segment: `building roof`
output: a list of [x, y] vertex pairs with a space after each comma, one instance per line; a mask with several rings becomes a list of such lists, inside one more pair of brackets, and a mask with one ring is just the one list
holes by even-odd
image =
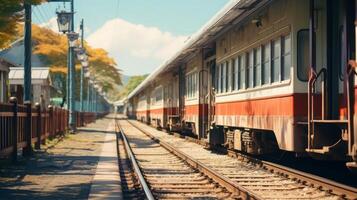
[[16, 65], [12, 63], [5, 59], [1, 58], [0, 59], [0, 71], [6, 71], [8, 72], [10, 67], [17, 67]]
[[[40, 67], [34, 68], [32, 68], [31, 72], [32, 84], [41, 84], [45, 85], [50, 83], [48, 82], [50, 78], [49, 73], [49, 68]], [[13, 67], [11, 68], [10, 69], [9, 76], [10, 84], [15, 84], [13, 85], [19, 84], [23, 84], [24, 80], [24, 68], [20, 67]]]
[[170, 58], [154, 71], [137, 87], [128, 95], [128, 100], [135, 95], [147, 86], [152, 81], [162, 73], [168, 71], [172, 67], [178, 67], [186, 57], [200, 49], [201, 49], [216, 39], [219, 35], [227, 30], [227, 27], [241, 23], [245, 19], [253, 13], [258, 9], [266, 5], [273, 0], [231, 0], [199, 30], [199, 31], [192, 35], [182, 48], [178, 50], [178, 52]]
[[[24, 39], [25, 38], [21, 37], [12, 43], [7, 47], [3, 49], [0, 49], [0, 58], [6, 59], [8, 61], [18, 66], [23, 66], [25, 61], [24, 54]], [[41, 67], [46, 67], [47, 65], [45, 61], [40, 56], [36, 54], [32, 54], [31, 56], [31, 60], [32, 66]]]

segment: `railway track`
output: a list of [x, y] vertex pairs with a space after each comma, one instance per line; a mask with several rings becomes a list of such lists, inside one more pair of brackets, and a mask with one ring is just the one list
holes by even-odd
[[174, 137], [150, 127], [135, 121], [128, 122], [153, 139], [162, 144], [170, 146], [172, 149], [176, 149], [186, 156], [190, 155], [191, 159], [195, 160], [214, 172], [219, 176], [224, 177], [231, 183], [240, 188], [241, 191], [249, 191], [250, 193], [243, 196], [248, 197], [251, 195], [258, 198], [267, 199], [357, 199], [357, 189], [330, 181], [320, 177], [305, 173], [272, 163], [262, 161], [254, 160], [248, 157], [233, 158], [224, 154], [214, 153], [203, 148], [198, 144], [190, 142], [182, 138]]
[[[132, 126], [125, 121], [117, 123], [120, 135], [118, 138], [118, 149], [120, 161], [120, 170], [123, 186], [123, 194], [126, 199], [193, 199], [234, 199], [238, 196], [228, 190], [223, 186], [214, 181], [209, 177], [187, 163], [187, 162], [145, 135], [137, 129]], [[123, 123], [123, 129], [121, 125]]]

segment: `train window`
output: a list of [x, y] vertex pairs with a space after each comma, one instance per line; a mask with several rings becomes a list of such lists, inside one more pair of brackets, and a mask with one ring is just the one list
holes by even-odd
[[196, 97], [197, 93], [197, 88], [198, 84], [197, 84], [198, 82], [197, 73], [191, 73], [186, 76], [186, 85], [187, 83], [186, 92], [186, 98], [192, 98]]
[[225, 63], [226, 72], [225, 81], [226, 88], [225, 92], [228, 92], [230, 89], [230, 81], [231, 77], [230, 79], [231, 73], [229, 72], [231, 72], [230, 68], [230, 64], [227, 60]]
[[232, 65], [232, 91], [234, 91], [238, 89], [238, 58], [236, 58], [231, 61]]
[[187, 99], [188, 97], [188, 76], [186, 76], [185, 81], [185, 95]]
[[255, 49], [254, 50], [254, 81], [255, 79], [254, 83], [254, 86], [260, 86], [261, 82], [261, 48], [259, 47]]
[[217, 93], [220, 93], [221, 91], [221, 65], [217, 65], [217, 74], [216, 72], [217, 76]]
[[282, 69], [283, 71], [282, 76], [282, 80], [286, 80], [290, 79], [291, 60], [291, 39], [290, 35], [286, 35], [288, 36], [284, 36], [282, 41], [283, 43], [282, 55], [283, 63], [282, 61], [283, 65]]
[[240, 56], [239, 57], [239, 84], [239, 89], [244, 89], [245, 87], [245, 82], [246, 84], [245, 79], [246, 75], [245, 66], [245, 56], [244, 54]]
[[304, 29], [297, 32], [297, 75], [299, 80], [304, 81], [308, 81], [309, 65], [309, 31], [308, 29]]
[[235, 64], [236, 66], [235, 61], [235, 59], [232, 59], [230, 62], [230, 85], [231, 91], [234, 91], [236, 89], [235, 84]]
[[272, 42], [272, 68], [271, 66], [272, 74], [272, 82], [278, 82], [280, 81], [280, 77], [281, 61], [281, 56], [280, 58], [281, 52], [281, 42], [280, 38]]
[[197, 80], [196, 73], [192, 74], [192, 84], [191, 97], [195, 97], [196, 96]]
[[226, 84], [227, 67], [226, 63], [224, 63], [226, 62], [222, 63], [222, 90], [221, 88], [222, 93], [226, 92], [227, 85]]
[[188, 77], [189, 81], [189, 98], [193, 97], [192, 96], [193, 84], [192, 75], [191, 73]]
[[156, 89], [155, 96], [155, 103], [157, 103], [163, 99], [162, 88], [161, 86], [160, 88]]
[[188, 84], [187, 87], [188, 85], [187, 90], [187, 97], [190, 98], [191, 96], [191, 92], [190, 91], [192, 90], [192, 86], [191, 77], [189, 74], [187, 77], [188, 82], [187, 80]]
[[186, 98], [190, 98], [191, 83], [190, 79], [192, 79], [190, 77], [192, 76], [188, 75], [186, 77]]
[[191, 97], [196, 97], [197, 87], [197, 75], [198, 74], [194, 73], [192, 75], [192, 86]]
[[248, 74], [247, 78], [248, 88], [252, 88], [254, 84], [254, 76], [253, 72], [254, 56], [254, 50], [252, 50], [248, 53], [247, 54], [247, 70]]
[[270, 47], [270, 43], [268, 43], [264, 45], [262, 49], [263, 64], [262, 65], [262, 84], [269, 84], [270, 82], [271, 73], [270, 65], [271, 51]]
[[227, 61], [226, 63], [227, 73], [226, 80], [227, 86], [226, 91], [228, 92], [232, 90], [232, 74], [233, 76], [232, 71], [232, 63], [231, 61]]

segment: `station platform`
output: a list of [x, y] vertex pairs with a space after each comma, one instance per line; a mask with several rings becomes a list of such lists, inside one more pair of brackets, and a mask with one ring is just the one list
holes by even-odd
[[23, 158], [16, 164], [12, 164], [7, 161], [0, 161], [0, 199], [41, 199], [122, 199], [119, 171], [117, 160], [116, 138], [114, 122], [114, 115], [109, 115], [83, 128], [78, 129], [78, 133], [67, 135], [62, 138], [49, 141], [43, 149], [34, 153], [32, 157], [27, 159]]

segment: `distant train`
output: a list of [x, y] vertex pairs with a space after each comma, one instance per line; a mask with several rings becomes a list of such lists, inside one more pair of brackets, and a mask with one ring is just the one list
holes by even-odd
[[157, 127], [190, 135], [206, 141], [213, 145], [223, 145], [229, 148], [253, 154], [264, 154], [279, 150], [307, 154], [319, 159], [346, 160], [348, 167], [357, 168], [357, 119], [355, 111], [357, 105], [355, 101], [356, 87], [355, 81], [356, 73], [355, 55], [356, 37], [355, 25], [356, 15], [356, 0], [341, 1], [337, 0], [237, 0], [230, 2], [218, 13], [197, 33], [190, 38], [181, 50], [156, 70], [128, 96], [126, 108], [127, 115]]

